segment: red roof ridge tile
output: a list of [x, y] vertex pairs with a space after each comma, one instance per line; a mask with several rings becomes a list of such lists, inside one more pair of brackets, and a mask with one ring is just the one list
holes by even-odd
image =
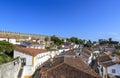
[[0, 38], [9, 38], [9, 36], [0, 36]]

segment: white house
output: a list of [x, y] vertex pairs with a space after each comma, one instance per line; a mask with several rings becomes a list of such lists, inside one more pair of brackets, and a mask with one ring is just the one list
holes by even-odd
[[[29, 66], [24, 68], [26, 69], [27, 68], [32, 69], [32, 74], [29, 75], [32, 75], [37, 68], [43, 63], [49, 59], [51, 57], [47, 54], [47, 50], [41, 49], [28, 48], [20, 47], [16, 47], [16, 49], [14, 51], [14, 58], [19, 57], [21, 58], [21, 62], [23, 67], [25, 66]], [[33, 68], [30, 68], [31, 67]]]
[[[107, 70], [108, 68], [108, 73], [109, 75], [118, 76], [120, 77], [120, 64], [115, 64], [108, 66]], [[105, 72], [104, 71], [104, 73], [105, 73]]]
[[20, 45], [27, 47], [25, 48], [30, 48], [41, 49], [45, 49], [45, 45], [43, 44], [37, 43], [39, 42], [27, 41], [20, 41]]
[[[100, 75], [104, 77], [102, 78], [104, 78], [108, 75], [110, 78], [112, 78], [114, 76], [119, 76], [120, 78], [120, 64], [115, 63], [114, 60], [112, 60], [109, 56], [102, 54], [104, 55], [99, 55], [98, 60], [98, 64], [99, 66], [98, 67]], [[111, 76], [112, 77], [110, 77], [110, 76]]]
[[50, 54], [51, 58], [54, 58], [55, 56], [60, 54], [59, 50], [56, 49], [52, 49], [47, 51], [51, 53]]
[[10, 37], [9, 42], [13, 44], [17, 44], [16, 41], [16, 39], [12, 38], [11, 39]]
[[0, 36], [0, 41], [3, 41], [4, 40], [9, 42], [13, 44], [16, 44], [16, 39], [8, 37], [9, 36]]
[[[30, 48], [20, 47], [21, 46], [17, 47], [16, 48], [14, 51], [14, 58], [19, 57], [21, 58], [22, 66], [26, 69], [24, 70], [23, 68], [23, 71], [26, 71], [26, 72], [22, 74], [25, 75], [21, 78], [23, 78], [27, 76], [31, 76], [35, 71], [37, 68], [41, 67], [43, 63], [47, 61], [48, 59], [53, 58], [56, 56], [54, 55], [59, 55], [60, 54], [58, 50], [50, 50], [48, 51], [44, 49], [38, 49]], [[28, 68], [28, 71], [31, 70], [33, 71], [29, 72], [27, 72], [27, 71]], [[32, 74], [28, 74], [31, 73], [32, 73]]]
[[58, 50], [60, 53], [65, 52], [71, 50], [67, 48], [61, 48], [63, 49], [58, 49]]
[[7, 36], [0, 36], [0, 41], [6, 40], [7, 42], [9, 39], [9, 37]]
[[112, 62], [106, 62], [108, 63], [104, 63], [100, 65], [100, 71], [99, 71], [101, 76], [103, 76], [103, 78], [105, 78], [106, 74], [107, 75], [111, 78], [115, 77], [116, 76], [120, 77], [120, 64], [119, 64]]

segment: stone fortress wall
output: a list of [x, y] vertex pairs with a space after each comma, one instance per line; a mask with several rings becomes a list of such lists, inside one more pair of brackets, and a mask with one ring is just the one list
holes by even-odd
[[51, 36], [47, 36], [35, 34], [24, 33], [14, 32], [4, 31], [0, 31], [0, 36], [8, 36], [12, 38], [21, 39], [28, 39], [26, 38], [31, 37], [37, 39], [44, 40], [45, 37], [49, 37]]

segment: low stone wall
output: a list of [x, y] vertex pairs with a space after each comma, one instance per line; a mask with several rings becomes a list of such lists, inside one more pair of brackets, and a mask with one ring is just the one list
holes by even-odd
[[0, 66], [0, 78], [17, 78], [21, 65], [21, 61], [20, 58], [16, 58], [15, 60], [8, 63], [2, 64]]

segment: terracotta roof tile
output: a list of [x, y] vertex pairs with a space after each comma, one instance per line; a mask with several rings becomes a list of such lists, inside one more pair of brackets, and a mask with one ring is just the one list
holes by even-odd
[[[51, 69], [46, 72], [47, 76], [46, 74], [47, 77], [45, 78], [51, 78], [49, 77], [58, 78], [102, 78], [99, 76], [95, 77], [78, 69], [75, 68], [67, 64], [63, 63], [62, 63], [57, 66]], [[44, 73], [44, 75], [45, 75], [45, 74]]]
[[40, 53], [47, 52], [47, 50], [43, 49], [38, 49], [30, 48], [20, 47], [16, 47], [15, 50], [20, 52], [23, 53], [33, 56], [35, 56]]
[[107, 55], [102, 55], [104, 56], [100, 56], [97, 58], [98, 62], [102, 62], [109, 61], [112, 59]]
[[101, 78], [101, 76], [99, 75], [93, 70], [83, 62], [79, 59], [81, 58], [68, 58], [60, 57], [55, 59], [57, 60], [52, 62], [55, 62], [51, 64], [53, 65], [50, 67], [46, 67], [49, 68], [45, 71], [42, 71], [43, 75], [42, 74], [43, 78], [64, 78], [62, 77], [69, 78]]
[[75, 68], [80, 70], [81, 71], [90, 75], [97, 78], [101, 78], [96, 72], [87, 65], [79, 58], [64, 58], [64, 62], [69, 65]]
[[107, 55], [112, 55], [112, 52], [108, 51], [109, 52], [103, 52]]
[[108, 62], [106, 63], [102, 63], [101, 65], [105, 66], [103, 67], [107, 67], [117, 64], [113, 62]]
[[70, 55], [76, 55], [76, 52], [75, 52], [71, 50], [66, 52], [65, 53], [65, 54]]
[[0, 36], [0, 38], [10, 38], [7, 36]]
[[120, 55], [115, 54], [114, 53], [115, 57], [120, 58]]

